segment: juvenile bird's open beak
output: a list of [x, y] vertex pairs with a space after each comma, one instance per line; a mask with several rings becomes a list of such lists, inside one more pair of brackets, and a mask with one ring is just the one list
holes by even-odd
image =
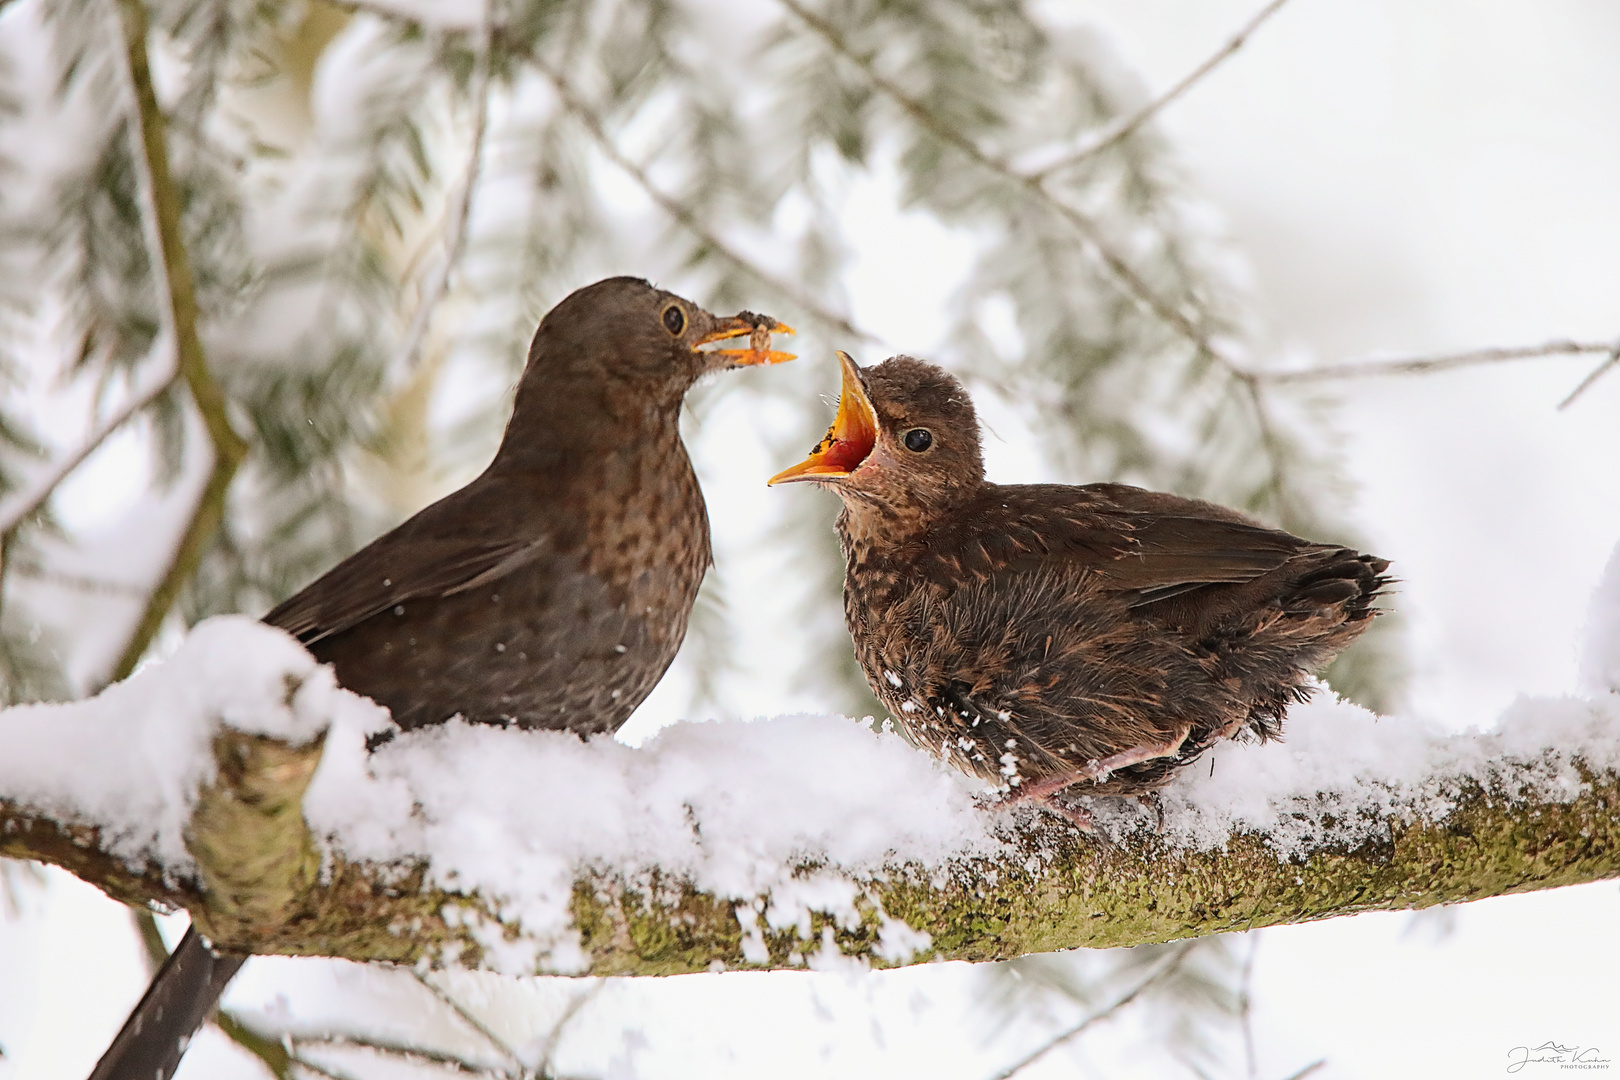
[[864, 387], [858, 366], [847, 353], [840, 350], [837, 354], [841, 366], [842, 383], [838, 409], [832, 425], [825, 436], [804, 461], [777, 474], [767, 482], [771, 485], [786, 482], [840, 479], [849, 475], [868, 457], [875, 445], [878, 432], [877, 416]]
[[725, 357], [731, 366], [769, 365], [795, 359], [795, 354], [771, 350], [771, 334], [776, 333], [795, 334], [793, 328], [767, 316], [759, 316], [745, 312], [731, 318], [718, 320], [716, 328], [699, 340], [699, 345], [745, 336], [749, 336], [749, 347], [745, 349], [703, 350], [708, 355]]

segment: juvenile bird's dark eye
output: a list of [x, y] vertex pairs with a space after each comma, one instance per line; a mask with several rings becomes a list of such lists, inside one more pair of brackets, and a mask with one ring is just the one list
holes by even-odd
[[662, 314], [662, 323], [672, 335], [679, 336], [684, 330], [686, 326], [686, 317], [679, 305], [672, 304], [665, 308]]
[[926, 451], [932, 445], [932, 435], [927, 429], [917, 428], [906, 432], [903, 437], [904, 444], [908, 450], [919, 453]]

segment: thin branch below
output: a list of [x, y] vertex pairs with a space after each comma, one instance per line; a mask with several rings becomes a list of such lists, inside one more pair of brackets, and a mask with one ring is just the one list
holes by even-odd
[[1289, 1076], [1284, 1080], [1303, 1080], [1325, 1067], [1327, 1063], [1327, 1059], [1323, 1058], [1310, 1063]]
[[1173, 954], [1133, 987], [1102, 1008], [1084, 1018], [1081, 1022], [1062, 1032], [1017, 1062], [992, 1076], [989, 1080], [1008, 1080], [1055, 1049], [1116, 1014], [1153, 986], [1176, 972], [1184, 963], [1196, 945], [1197, 941], [1189, 941], [1177, 947]]
[[412, 970], [413, 978], [466, 1025], [480, 1036], [486, 1044], [495, 1050], [510, 1063], [521, 1065], [521, 1060], [515, 1050], [503, 1040], [497, 1034], [446, 990], [431, 981], [425, 973]]
[[[438, 1066], [463, 1075], [490, 1076], [493, 1070], [472, 1063], [454, 1054], [430, 1049], [411, 1043], [395, 1041], [366, 1035], [333, 1033], [316, 1036], [296, 1036], [291, 1039], [294, 1050], [293, 1060], [302, 1067], [310, 1067], [311, 1063], [303, 1055], [311, 1049], [354, 1049], [370, 1051], [401, 1062]], [[512, 1075], [504, 1072], [500, 1075]]]

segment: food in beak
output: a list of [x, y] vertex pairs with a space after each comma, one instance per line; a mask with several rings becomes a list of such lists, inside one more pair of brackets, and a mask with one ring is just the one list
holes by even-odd
[[749, 346], [745, 349], [727, 349], [705, 350], [712, 354], [725, 357], [732, 366], [749, 366], [775, 364], [794, 359], [795, 354], [770, 349], [773, 333], [795, 334], [793, 328], [767, 316], [744, 312], [735, 317], [721, 321], [718, 327], [699, 341], [700, 345], [745, 336], [749, 337]]
[[837, 355], [841, 364], [842, 384], [838, 409], [833, 423], [826, 435], [804, 461], [777, 474], [767, 482], [772, 485], [794, 481], [823, 481], [847, 477], [865, 461], [875, 446], [878, 431], [877, 416], [864, 388], [859, 368], [847, 353], [839, 351]]

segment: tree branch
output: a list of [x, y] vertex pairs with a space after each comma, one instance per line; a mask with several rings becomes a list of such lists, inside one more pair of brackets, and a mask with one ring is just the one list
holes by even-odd
[[157, 275], [175, 341], [177, 368], [201, 414], [213, 450], [214, 464], [192, 516], [181, 536], [168, 569], [157, 584], [110, 678], [115, 682], [129, 675], [147, 649], [222, 523], [228, 488], [249, 447], [230, 424], [225, 395], [211, 374], [197, 330], [198, 312], [190, 260], [182, 236], [180, 195], [172, 177], [165, 137], [165, 122], [156, 98], [147, 57], [148, 20], [141, 0], [119, 0], [140, 141], [139, 160], [144, 172], [158, 245], [154, 260], [162, 272]]
[[412, 971], [415, 980], [471, 1029], [477, 1033], [487, 1045], [494, 1049], [509, 1062], [521, 1065], [521, 1060], [517, 1052], [448, 992], [434, 983], [422, 971]]
[[1272, 0], [1218, 50], [1166, 92], [1130, 115], [1120, 118], [1099, 132], [1083, 146], [1059, 160], [1027, 174], [1031, 179], [1043, 180], [1055, 173], [1080, 163], [1129, 137], [1167, 106], [1179, 98], [1241, 48], [1258, 28], [1289, 1]]
[[738, 269], [775, 290], [786, 299], [825, 324], [862, 341], [881, 343], [881, 339], [823, 305], [786, 280], [768, 271], [737, 251], [700, 221], [688, 207], [658, 186], [641, 166], [622, 152], [608, 134], [599, 116], [581, 99], [563, 76], [535, 57], [536, 67], [552, 84], [563, 106], [583, 124], [608, 159], [633, 179], [655, 204], [717, 254]]
[[[410, 1043], [390, 1040], [374, 1036], [339, 1033], [329, 1033], [315, 1036], [294, 1037], [291, 1041], [299, 1055], [293, 1058], [300, 1066], [320, 1069], [327, 1076], [333, 1075], [320, 1066], [314, 1066], [301, 1054], [306, 1050], [323, 1048], [367, 1050], [403, 1062], [438, 1066], [459, 1074], [484, 1077], [496, 1075], [493, 1070], [475, 1065], [454, 1054], [430, 1049]], [[515, 1075], [504, 1070], [499, 1075], [506, 1076]]]
[[227, 1038], [258, 1058], [277, 1080], [297, 1080], [293, 1070], [294, 1058], [280, 1040], [257, 1031], [235, 1014], [227, 1010], [221, 1009], [214, 1014], [213, 1021]]
[[875, 69], [871, 61], [854, 50], [837, 27], [796, 0], [778, 1], [830, 44], [835, 51], [858, 67], [875, 88], [893, 101], [919, 125], [984, 168], [1011, 182], [1023, 187], [1071, 225], [1092, 248], [1124, 290], [1195, 346], [1198, 351], [1241, 375], [1243, 370], [1213, 346], [1208, 336], [1187, 315], [1153, 289], [1115, 249], [1092, 218], [1055, 196], [1045, 185], [1045, 177], [1020, 172], [1009, 163], [981, 149], [978, 144], [941, 119], [892, 80]]
[[489, 23], [489, 11], [485, 10], [485, 22], [476, 56], [470, 91], [474, 109], [474, 121], [468, 163], [457, 189], [452, 193], [442, 236], [443, 252], [427, 274], [423, 274], [417, 305], [401, 354], [399, 369], [408, 374], [416, 365], [434, 313], [447, 288], [451, 274], [463, 250], [473, 194], [482, 170], [489, 108], [491, 53], [493, 46], [493, 28]]
[[[1251, 372], [1252, 377], [1259, 382], [1276, 384], [1310, 382], [1354, 378], [1428, 374], [1460, 368], [1551, 356], [1601, 353], [1610, 354], [1616, 351], [1614, 343], [1591, 343], [1560, 339], [1533, 346], [1487, 348], [1429, 356], [1349, 361], [1296, 370], [1262, 371]], [[1577, 391], [1589, 384], [1596, 372]]]
[[[769, 910], [770, 894], [749, 900], [703, 892], [678, 873], [580, 867], [569, 907], [590, 975], [664, 975], [734, 967], [793, 968], [815, 947], [879, 967], [926, 960], [996, 960], [1057, 949], [1154, 943], [1365, 911], [1420, 908], [1620, 876], [1620, 773], [1584, 772], [1582, 790], [1566, 801], [1512, 795], [1462, 778], [1433, 777], [1426, 791], [1451, 784], [1462, 789], [1446, 813], [1436, 815], [1431, 793], [1390, 799], [1379, 838], [1350, 847], [1322, 840], [1294, 859], [1281, 858], [1268, 835], [1241, 831], [1221, 851], [1180, 849], [1143, 830], [1102, 844], [1038, 813], [1007, 829], [1004, 854], [958, 858], [945, 869], [905, 864], [859, 879], [858, 919], [816, 910], [805, 927], [774, 928], [737, 913]], [[492, 942], [521, 935], [522, 926], [501, 920], [503, 904], [431, 884], [425, 858], [380, 865], [351, 860], [334, 847], [325, 850], [325, 873], [311, 873], [308, 830], [290, 810], [314, 766], [319, 744], [291, 747], [225, 730], [213, 743], [219, 775], [200, 795], [189, 836], [198, 874], [183, 880], [103, 851], [96, 826], [63, 820], [15, 800], [0, 798], [0, 855], [53, 862], [125, 902], [185, 906], [212, 940], [231, 950], [432, 965], [482, 963]], [[896, 919], [932, 938], [909, 958], [884, 943], [884, 931]], [[802, 880], [840, 874], [839, 868], [808, 862], [795, 871]], [[1513, 770], [1530, 776], [1539, 765], [1526, 761]]]
[[1564, 399], [1558, 404], [1557, 409], [1561, 411], [1569, 406], [1606, 373], [1620, 363], [1620, 343], [1616, 343], [1612, 348], [1606, 361], [1594, 370]]
[[1057, 1035], [1028, 1055], [994, 1075], [990, 1080], [1008, 1080], [1059, 1046], [1077, 1037], [1092, 1027], [1114, 1015], [1154, 985], [1176, 972], [1187, 959], [1196, 942], [1186, 942], [1176, 948], [1173, 954], [1134, 986], [1101, 1009], [1085, 1017], [1082, 1021]]
[[106, 841], [99, 826], [57, 820], [48, 812], [34, 810], [0, 797], [0, 857], [31, 860], [60, 867], [94, 885], [115, 900], [134, 905], [155, 904], [172, 908], [183, 907], [197, 898], [184, 887], [170, 881], [159, 866], [132, 867], [123, 858], [110, 852], [111, 844]]
[[0, 534], [9, 534], [46, 503], [64, 480], [122, 426], [169, 390], [179, 373], [171, 370], [147, 389], [134, 391], [129, 401], [95, 426], [80, 445], [58, 459], [26, 489], [7, 501], [9, 505], [0, 508]]

